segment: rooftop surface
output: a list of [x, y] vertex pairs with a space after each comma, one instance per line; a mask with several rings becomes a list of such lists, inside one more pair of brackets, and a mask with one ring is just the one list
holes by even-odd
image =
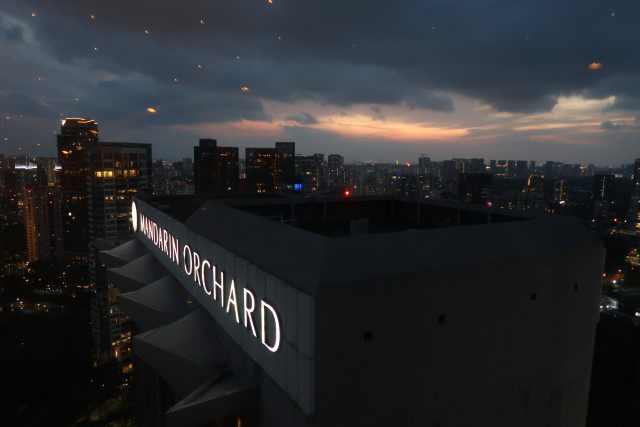
[[[438, 270], [456, 271], [482, 264], [523, 257], [558, 254], [581, 247], [601, 247], [602, 243], [579, 220], [555, 215], [528, 216], [482, 207], [478, 208], [433, 202], [419, 202], [387, 197], [305, 199], [228, 197], [213, 200], [209, 197], [190, 196], [149, 201], [150, 205], [179, 221], [195, 232], [311, 295], [316, 295], [320, 287], [371, 280], [381, 277], [422, 277]], [[369, 227], [352, 226], [352, 220], [369, 219]]]
[[185, 222], [190, 216], [206, 203], [212, 200], [248, 213], [328, 237], [340, 237], [357, 234], [366, 234], [389, 233], [407, 231], [527, 220], [536, 216], [503, 211], [486, 207], [434, 201], [421, 201], [392, 197], [333, 197], [311, 198], [248, 195], [239, 194], [214, 197], [210, 195], [164, 196], [153, 198], [148, 203], [181, 222]]

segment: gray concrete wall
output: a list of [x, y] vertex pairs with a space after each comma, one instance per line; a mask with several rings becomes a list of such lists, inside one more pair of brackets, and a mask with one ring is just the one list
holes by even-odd
[[[585, 426], [594, 339], [604, 253], [601, 244], [567, 251], [441, 271], [321, 288], [317, 300], [317, 324], [316, 369], [317, 401], [315, 425], [329, 426], [350, 425], [492, 426]], [[371, 333], [371, 341], [364, 340], [367, 333]]]

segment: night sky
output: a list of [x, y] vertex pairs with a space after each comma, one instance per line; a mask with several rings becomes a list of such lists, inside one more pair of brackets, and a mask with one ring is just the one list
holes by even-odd
[[298, 153], [342, 153], [348, 161], [371, 159], [415, 161], [422, 152], [437, 160], [458, 156], [506, 159], [554, 160], [611, 165], [631, 162], [640, 155], [640, 2], [629, 1], [530, 0], [526, 1], [384, 0], [250, 0], [1, 0], [0, 9], [0, 152], [55, 156], [55, 136], [62, 117], [91, 117], [99, 121], [102, 140], [154, 143], [154, 157], [173, 159], [191, 156], [198, 137], [217, 138], [221, 145], [272, 146], [274, 141], [296, 140]]

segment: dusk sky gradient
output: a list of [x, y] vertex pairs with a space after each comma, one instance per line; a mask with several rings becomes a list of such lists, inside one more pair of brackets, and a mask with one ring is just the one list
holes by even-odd
[[415, 161], [421, 152], [437, 160], [455, 157], [483, 157], [489, 159], [553, 160], [610, 165], [633, 162], [640, 152], [640, 3], [632, 1], [527, 0], [420, 1], [304, 0], [195, 0], [179, 2], [174, 0], [2, 0], [0, 10], [0, 153], [55, 156], [55, 136], [62, 117], [91, 117], [99, 122], [102, 140], [153, 143], [154, 158], [174, 159], [191, 156], [198, 138], [217, 138], [220, 145], [246, 146], [272, 146], [275, 141], [295, 141], [298, 153], [341, 153], [347, 161], [386, 160]]

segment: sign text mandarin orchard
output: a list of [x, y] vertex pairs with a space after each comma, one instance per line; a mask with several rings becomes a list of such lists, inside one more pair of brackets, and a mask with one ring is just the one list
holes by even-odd
[[[183, 267], [183, 272], [193, 280], [198, 287], [215, 301], [219, 301], [221, 308], [239, 324], [243, 324], [245, 329], [250, 330], [254, 337], [259, 338], [262, 344], [272, 352], [276, 352], [280, 345], [281, 326], [279, 317], [273, 306], [261, 299], [257, 303], [255, 294], [247, 287], [242, 288], [242, 295], [237, 294], [236, 279], [232, 278], [227, 288], [225, 284], [225, 273], [215, 265], [213, 261], [203, 257], [186, 243], [181, 244], [177, 238], [144, 215], [137, 212], [136, 203], [132, 203], [132, 220], [134, 232], [139, 230], [173, 262], [177, 265]], [[270, 332], [273, 327], [273, 338], [268, 343], [267, 328]]]

